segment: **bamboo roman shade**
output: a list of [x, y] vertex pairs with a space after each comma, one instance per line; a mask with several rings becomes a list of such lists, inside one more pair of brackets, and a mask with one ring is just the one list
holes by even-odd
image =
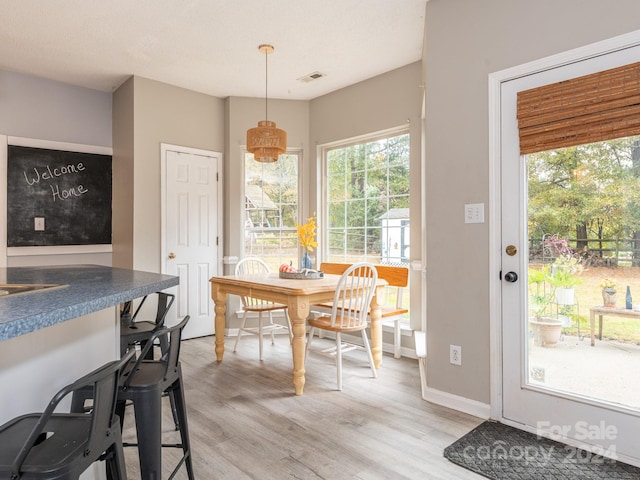
[[517, 114], [520, 142], [520, 151], [523, 155], [547, 150], [613, 139], [640, 134], [640, 62], [524, 91], [518, 92], [517, 101]]

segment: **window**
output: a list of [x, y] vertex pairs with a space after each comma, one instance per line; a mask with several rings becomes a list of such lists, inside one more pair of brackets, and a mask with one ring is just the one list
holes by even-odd
[[370, 263], [408, 266], [410, 245], [409, 184], [410, 164], [409, 133], [394, 136], [373, 139], [365, 143], [334, 147], [325, 151], [327, 208], [326, 221], [325, 257], [328, 262], [352, 263], [358, 261], [370, 261]]
[[298, 220], [298, 209], [299, 199], [298, 178], [300, 153], [290, 152], [280, 156], [276, 163], [261, 163], [254, 160], [253, 154], [245, 153], [244, 157], [245, 167], [244, 171], [245, 183], [244, 256], [257, 256], [264, 260], [273, 271], [277, 271], [280, 264], [287, 262], [298, 257], [297, 241], [295, 224]]

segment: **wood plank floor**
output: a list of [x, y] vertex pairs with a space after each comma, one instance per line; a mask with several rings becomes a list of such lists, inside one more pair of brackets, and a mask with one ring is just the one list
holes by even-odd
[[[265, 341], [264, 362], [259, 362], [257, 336], [244, 336], [236, 354], [231, 352], [234, 338], [226, 341], [227, 351], [221, 364], [215, 361], [213, 336], [183, 341], [181, 353], [195, 474], [197, 479], [362, 479], [476, 479], [483, 478], [447, 461], [442, 454], [444, 448], [479, 424], [480, 419], [426, 402], [420, 398], [420, 382], [417, 361], [385, 355], [377, 379], [373, 379], [363, 351], [346, 353], [343, 366], [344, 384], [342, 393], [336, 390], [334, 360], [312, 352], [306, 366], [306, 382], [303, 396], [295, 396], [291, 378], [292, 361], [288, 337], [276, 336], [276, 344]], [[136, 448], [125, 448], [129, 479], [140, 478]], [[164, 406], [163, 442], [177, 441], [167, 401]], [[178, 450], [164, 448], [163, 453], [163, 479], [167, 478], [178, 456]], [[132, 412], [128, 407], [124, 433], [124, 441], [135, 441], [135, 430]], [[328, 340], [318, 340], [313, 347], [333, 344]], [[187, 479], [184, 467], [175, 478]]]

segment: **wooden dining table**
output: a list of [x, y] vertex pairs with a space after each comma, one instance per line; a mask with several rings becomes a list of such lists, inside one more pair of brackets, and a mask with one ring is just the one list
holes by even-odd
[[[258, 298], [283, 304], [287, 306], [293, 334], [292, 346], [293, 368], [293, 382], [296, 395], [302, 395], [305, 383], [305, 371], [304, 367], [306, 322], [312, 305], [333, 300], [340, 275], [326, 275], [318, 279], [281, 279], [277, 273], [263, 274], [215, 276], [210, 279], [211, 287], [211, 295], [215, 305], [215, 350], [217, 361], [222, 362], [224, 354], [224, 335], [226, 323], [226, 303], [228, 294]], [[383, 290], [387, 282], [379, 278], [371, 303], [370, 310], [371, 347], [375, 366], [379, 368], [382, 362], [382, 338], [381, 309], [377, 298], [382, 298]]]

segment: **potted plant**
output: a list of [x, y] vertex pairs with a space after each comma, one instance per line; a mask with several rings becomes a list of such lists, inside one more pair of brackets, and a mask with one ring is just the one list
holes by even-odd
[[602, 291], [603, 305], [606, 307], [615, 307], [616, 303], [616, 284], [615, 280], [609, 278], [605, 278], [600, 284]]
[[582, 269], [578, 259], [571, 256], [564, 255], [557, 257], [549, 272], [548, 281], [555, 289], [555, 298], [558, 305], [568, 306], [575, 304], [575, 286], [581, 283], [581, 279], [577, 275]]
[[529, 286], [530, 290], [529, 295], [529, 309], [533, 316], [528, 320], [531, 326], [534, 334], [534, 344], [546, 347], [555, 346], [559, 340], [562, 332], [562, 322], [558, 319], [544, 315], [555, 298], [555, 292], [556, 288], [551, 281], [551, 269], [548, 265], [539, 269], [529, 268], [528, 275]]

